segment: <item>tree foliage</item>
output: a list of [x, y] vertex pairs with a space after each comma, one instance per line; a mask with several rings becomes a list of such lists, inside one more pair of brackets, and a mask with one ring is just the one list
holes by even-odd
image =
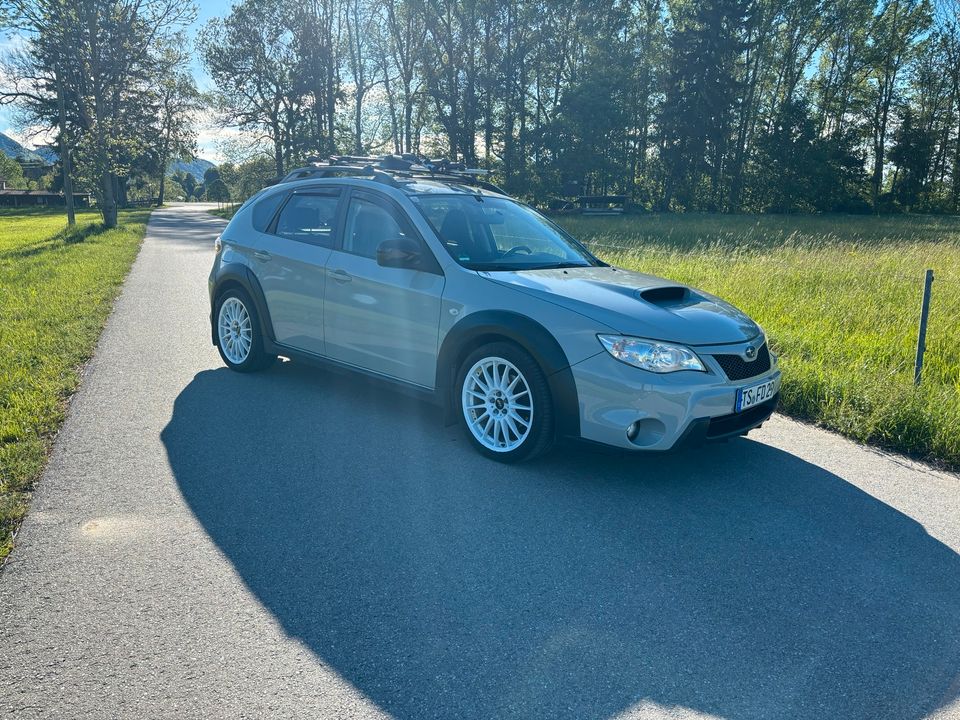
[[25, 189], [27, 186], [27, 182], [24, 177], [22, 166], [15, 160], [6, 156], [6, 155], [0, 152], [0, 178], [9, 189]]
[[[222, 180], [234, 198], [252, 177], [267, 182], [314, 157], [338, 153], [406, 152], [448, 155], [489, 169], [507, 190], [544, 204], [574, 186], [582, 193], [624, 194], [639, 208], [735, 212], [960, 210], [960, 28], [955, 0], [381, 0], [238, 0], [224, 17], [211, 20], [198, 33], [197, 50], [214, 85], [213, 105], [224, 127], [236, 127], [258, 152], [232, 159]], [[12, 0], [14, 22], [30, 40], [5, 74], [18, 79], [13, 95], [34, 121], [55, 128], [57, 82], [63, 80], [69, 115], [65, 140], [76, 149], [80, 175], [95, 188], [106, 212], [135, 168], [150, 175], [168, 154], [189, 152], [193, 140], [187, 119], [196, 100], [189, 79], [170, 60], [174, 34], [190, 14], [185, 0]]]
[[[803, 211], [913, 209], [957, 209], [960, 189], [960, 37], [953, 0], [883, 0], [609, 0], [605, 3], [574, 0], [328, 0], [306, 4], [244, 0], [226, 18], [211, 22], [200, 40], [209, 71], [219, 80], [225, 120], [260, 129], [273, 148], [276, 176], [315, 153], [380, 151], [439, 153], [489, 168], [508, 190], [543, 202], [574, 185], [586, 193], [623, 193], [641, 207], [678, 210], [751, 211]], [[235, 89], [269, 81], [270, 101], [244, 116], [261, 91]], [[300, 83], [285, 80], [290, 73], [306, 78]], [[264, 33], [287, 42], [262, 41]]]
[[[4, 100], [17, 102], [29, 123], [48, 128], [59, 136], [59, 144], [74, 151], [77, 177], [94, 192], [106, 226], [116, 226], [118, 205], [125, 203], [129, 179], [149, 173], [158, 160], [157, 150], [164, 134], [159, 86], [178, 66], [168, 51], [180, 30], [192, 20], [194, 9], [189, 0], [9, 0], [8, 23], [25, 36], [25, 45], [8, 60], [5, 74], [12, 78], [12, 88], [2, 91]], [[59, 123], [61, 105], [66, 122]]]

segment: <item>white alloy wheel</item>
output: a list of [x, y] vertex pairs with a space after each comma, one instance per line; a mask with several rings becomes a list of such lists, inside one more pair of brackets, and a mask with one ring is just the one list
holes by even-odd
[[252, 345], [252, 324], [250, 314], [241, 300], [236, 297], [228, 297], [221, 305], [218, 318], [218, 331], [221, 349], [225, 357], [233, 364], [240, 365], [248, 358]]
[[520, 447], [529, 436], [533, 424], [534, 410], [533, 399], [527, 380], [514, 364], [500, 357], [486, 357], [475, 363], [466, 374], [461, 395], [461, 405], [468, 429], [480, 444], [491, 451], [502, 453], [513, 451]]

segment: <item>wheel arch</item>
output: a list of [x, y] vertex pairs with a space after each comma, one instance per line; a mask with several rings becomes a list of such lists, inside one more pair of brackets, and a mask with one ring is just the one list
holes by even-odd
[[246, 292], [253, 300], [261, 328], [262, 335], [272, 343], [275, 339], [272, 322], [262, 289], [257, 279], [247, 266], [239, 263], [231, 263], [224, 266], [218, 271], [211, 294], [211, 339], [215, 346], [217, 342], [216, 317], [215, 318], [217, 301], [222, 293], [234, 287], [238, 287]]
[[508, 311], [493, 310], [474, 313], [460, 320], [446, 335], [438, 354], [436, 386], [448, 420], [452, 421], [458, 409], [455, 405], [457, 373], [466, 357], [476, 348], [492, 342], [507, 341], [526, 351], [539, 365], [547, 379], [555, 412], [557, 434], [564, 436], [580, 437], [579, 405], [574, 378], [566, 355], [556, 338], [541, 324], [525, 315]]

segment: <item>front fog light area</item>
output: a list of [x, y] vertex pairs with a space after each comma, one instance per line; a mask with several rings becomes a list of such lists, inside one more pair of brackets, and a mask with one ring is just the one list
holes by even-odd
[[646, 418], [633, 422], [627, 429], [627, 438], [633, 444], [639, 447], [648, 447], [656, 444], [664, 437], [666, 430], [664, 423], [657, 419], [653, 418]]
[[685, 370], [705, 371], [704, 365], [694, 352], [685, 346], [624, 336], [608, 335], [597, 335], [598, 339], [609, 354], [620, 361], [638, 368], [659, 373], [667, 373]]

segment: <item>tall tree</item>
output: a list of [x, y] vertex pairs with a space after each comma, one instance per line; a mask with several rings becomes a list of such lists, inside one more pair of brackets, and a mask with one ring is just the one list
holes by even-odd
[[423, 69], [427, 88], [434, 105], [437, 118], [446, 134], [450, 154], [472, 165], [476, 163], [476, 135], [478, 111], [478, 60], [480, 30], [478, 24], [478, 6], [482, 0], [423, 0], [423, 15], [429, 40], [424, 47]]
[[[201, 34], [201, 53], [217, 87], [222, 121], [269, 145], [275, 176], [307, 156], [344, 150], [447, 153], [472, 164], [483, 163], [510, 192], [546, 200], [570, 179], [591, 190], [624, 193], [646, 207], [724, 211], [862, 207], [866, 199], [878, 211], [889, 196], [915, 209], [960, 210], [960, 41], [955, 0], [576, 0], [240, 0], [225, 17], [208, 24]], [[49, 41], [38, 43], [23, 71], [20, 101], [52, 128], [57, 126], [56, 96], [64, 98], [65, 128], [58, 132], [64, 149], [75, 147], [81, 178], [95, 178], [99, 195], [109, 198], [91, 146], [109, 145], [110, 172], [119, 201], [131, 178], [153, 163], [166, 135], [157, 130], [163, 83], [145, 77], [158, 61], [156, 41], [120, 93], [91, 92], [89, 62], [76, 71], [72, 57], [93, 58], [84, 7], [112, 7], [99, 41], [119, 34], [125, 8], [143, 12], [136, 0], [83, 0], [77, 8], [63, 0], [14, 0], [15, 5], [43, 8]], [[89, 122], [81, 110], [97, 94], [106, 107], [104, 123]], [[911, 165], [922, 145], [927, 162], [923, 171]], [[175, 0], [144, 0], [155, 8]]]
[[305, 95], [307, 101], [304, 121], [307, 127], [312, 153], [331, 154], [336, 153], [336, 119], [338, 103], [343, 99], [341, 74], [343, 34], [340, 21], [342, 17], [341, 0], [307, 0], [294, 4], [290, 18], [293, 33], [297, 67], [295, 74], [298, 80], [297, 90]]
[[161, 49], [168, 44], [170, 37], [193, 19], [194, 6], [186, 0], [9, 0], [8, 13], [12, 26], [27, 37], [26, 46], [13, 65], [16, 78], [14, 90], [6, 96], [15, 98], [30, 117], [51, 129], [60, 128], [60, 100], [64, 106], [63, 132], [75, 139], [77, 166], [94, 188], [105, 226], [116, 226], [118, 202], [125, 190], [123, 179], [130, 171], [131, 162], [143, 155], [153, 108], [153, 83], [162, 73]]
[[878, 8], [870, 30], [870, 59], [868, 75], [872, 109], [869, 121], [872, 134], [872, 148], [871, 199], [875, 211], [879, 209], [879, 199], [882, 188], [891, 114], [896, 96], [903, 80], [903, 70], [915, 56], [918, 38], [928, 29], [931, 21], [930, 7], [926, 0], [885, 0]]
[[283, 0], [245, 0], [232, 7], [228, 17], [212, 19], [201, 31], [198, 43], [205, 65], [217, 88], [218, 107], [222, 113], [222, 122], [258, 134], [271, 144], [277, 177], [283, 177], [288, 162], [297, 150], [298, 133], [304, 121], [305, 99], [304, 88], [296, 73], [302, 66], [291, 21], [297, 16], [294, 3]]
[[192, 77], [185, 68], [187, 57], [180, 49], [170, 47], [163, 56], [168, 66], [157, 87], [157, 98], [158, 112], [157, 116], [159, 140], [157, 150], [158, 182], [157, 207], [162, 206], [165, 200], [165, 177], [171, 158], [191, 158], [195, 150], [196, 136], [194, 116], [200, 108], [200, 97]]
[[374, 6], [367, 0], [344, 0], [343, 15], [348, 47], [348, 66], [353, 87], [354, 153], [361, 156], [366, 152], [363, 137], [363, 103], [368, 93], [383, 81], [380, 75], [382, 67], [373, 51], [376, 42], [375, 31], [379, 17], [374, 14]]
[[[674, 199], [687, 210], [700, 205], [703, 209], [716, 210], [722, 207], [721, 185], [730, 137], [733, 111], [741, 89], [734, 66], [744, 46], [739, 30], [749, 17], [750, 7], [742, 0], [707, 0], [690, 6], [678, 6], [672, 9], [674, 26], [670, 40], [672, 56], [667, 82], [664, 112], [661, 118], [662, 150], [667, 170], [662, 205], [667, 208]], [[709, 192], [698, 195], [697, 188], [704, 179], [709, 183]]]

